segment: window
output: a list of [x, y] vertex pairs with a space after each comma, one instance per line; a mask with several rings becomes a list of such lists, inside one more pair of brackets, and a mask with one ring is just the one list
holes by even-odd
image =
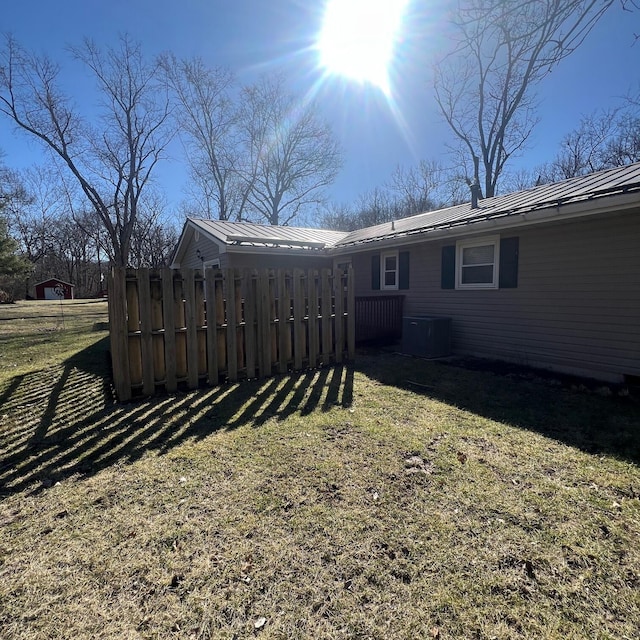
[[398, 289], [398, 251], [393, 252], [383, 253], [381, 256], [381, 289]]
[[371, 256], [371, 286], [372, 290], [404, 290], [409, 289], [410, 251], [390, 251], [380, 254], [375, 254]]
[[[496, 288], [505, 289], [518, 287], [519, 237], [499, 238], [493, 237], [469, 241], [461, 241], [456, 245], [447, 245], [442, 247], [441, 254], [441, 289], [485, 289]], [[493, 247], [492, 252], [486, 247]]]
[[220, 259], [212, 259], [214, 260], [203, 261], [203, 267], [204, 269], [209, 268], [214, 268], [219, 269], [220, 267]]
[[456, 246], [456, 288], [498, 288], [499, 258], [499, 238], [494, 237], [458, 242]]

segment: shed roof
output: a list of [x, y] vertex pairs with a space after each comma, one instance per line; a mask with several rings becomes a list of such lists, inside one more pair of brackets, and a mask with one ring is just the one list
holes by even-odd
[[75, 287], [74, 283], [70, 283], [58, 278], [49, 278], [45, 280], [34, 284], [33, 286], [35, 287], [48, 284], [50, 283], [63, 284], [71, 287]]
[[441, 229], [465, 227], [489, 220], [503, 219], [508, 225], [508, 218], [532, 212], [541, 212], [551, 209], [559, 209], [573, 203], [590, 203], [605, 198], [628, 193], [638, 193], [636, 201], [640, 205], [640, 162], [628, 166], [611, 169], [550, 184], [537, 186], [526, 190], [479, 200], [477, 208], [471, 208], [471, 202], [439, 210], [432, 211], [354, 231], [348, 234], [336, 243], [336, 247], [349, 247], [382, 240], [406, 237], [416, 234], [424, 234]]

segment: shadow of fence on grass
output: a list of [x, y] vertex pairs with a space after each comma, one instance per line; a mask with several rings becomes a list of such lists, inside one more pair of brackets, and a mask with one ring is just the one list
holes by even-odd
[[355, 366], [343, 365], [205, 389], [123, 404], [116, 404], [108, 377], [107, 338], [56, 367], [15, 377], [0, 388], [0, 496], [24, 490], [36, 491], [73, 475], [90, 476], [113, 464], [134, 462], [150, 451], [162, 454], [188, 440], [200, 440], [217, 431], [247, 426], [260, 427], [270, 420], [284, 420], [297, 413], [302, 417], [338, 406], [351, 406], [354, 390], [354, 371], [383, 383], [407, 389], [483, 417], [539, 433], [589, 453], [611, 455], [640, 464], [640, 414], [638, 400], [600, 397], [532, 380], [465, 369], [454, 365], [390, 355], [360, 355]]
[[0, 496], [28, 489], [35, 492], [72, 475], [88, 476], [117, 463], [135, 461], [149, 451], [165, 453], [186, 440], [199, 440], [221, 429], [228, 430], [247, 425], [259, 427], [271, 419], [283, 420], [297, 412], [304, 416], [318, 410], [326, 411], [335, 406], [350, 406], [353, 394], [353, 369], [346, 364], [262, 380], [253, 380], [124, 404], [116, 404], [109, 379], [107, 357], [107, 338], [56, 367], [14, 378], [0, 392]]
[[522, 367], [512, 366], [480, 360], [431, 361], [399, 355], [376, 355], [358, 357], [357, 370], [382, 383], [409, 390], [456, 407], [482, 417], [537, 433], [589, 453], [609, 455], [640, 464], [640, 403], [637, 398], [612, 396], [604, 397], [586, 389], [573, 389], [582, 381], [559, 375], [546, 374]]

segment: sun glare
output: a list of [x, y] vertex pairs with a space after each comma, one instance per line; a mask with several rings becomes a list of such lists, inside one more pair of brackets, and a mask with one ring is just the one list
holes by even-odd
[[385, 94], [389, 93], [390, 87], [389, 68], [393, 57], [394, 49], [408, 0], [328, 0], [326, 7], [322, 29], [318, 41], [320, 63], [327, 73], [340, 75], [361, 83], [369, 83], [381, 89]]

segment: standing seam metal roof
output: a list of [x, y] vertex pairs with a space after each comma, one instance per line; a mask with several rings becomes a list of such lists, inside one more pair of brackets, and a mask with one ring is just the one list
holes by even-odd
[[240, 245], [263, 246], [294, 246], [298, 248], [319, 248], [318, 244], [328, 247], [334, 246], [337, 242], [346, 236], [346, 232], [297, 227], [260, 225], [251, 223], [243, 223], [214, 220], [189, 218], [189, 220], [197, 226], [219, 239], [229, 246]]
[[471, 224], [494, 218], [502, 217], [557, 207], [570, 203], [595, 199], [617, 194], [640, 191], [640, 162], [627, 166], [569, 179], [561, 182], [538, 186], [527, 190], [480, 200], [477, 208], [472, 209], [470, 202], [445, 209], [427, 212], [394, 221], [392, 229], [389, 222], [351, 232], [336, 244], [337, 247], [344, 247], [418, 233], [424, 233], [442, 228]]

